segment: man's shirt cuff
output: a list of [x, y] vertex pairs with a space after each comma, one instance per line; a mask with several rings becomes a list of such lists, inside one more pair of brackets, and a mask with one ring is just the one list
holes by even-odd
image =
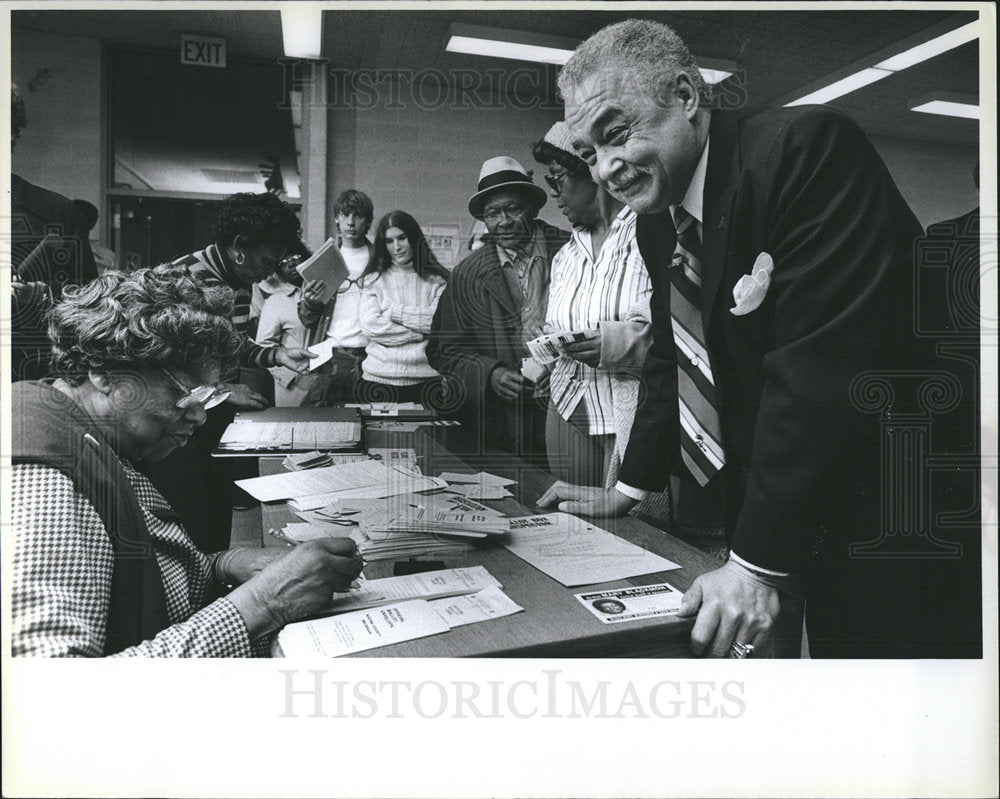
[[639, 502], [640, 502], [646, 498], [650, 492], [648, 490], [632, 487], [620, 481], [616, 483], [615, 490], [624, 495]]
[[788, 577], [789, 573], [782, 572], [766, 569], [755, 565], [743, 559], [731, 550], [729, 557], [740, 565], [751, 571], [765, 575], [775, 577]]

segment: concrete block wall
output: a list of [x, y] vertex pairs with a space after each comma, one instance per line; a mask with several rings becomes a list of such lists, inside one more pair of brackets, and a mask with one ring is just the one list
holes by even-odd
[[[535, 183], [545, 188], [542, 173], [546, 170], [531, 157], [531, 147], [562, 114], [559, 110], [540, 108], [442, 108], [431, 111], [415, 107], [404, 94], [403, 108], [387, 108], [385, 102], [372, 109], [331, 109], [329, 131], [329, 222], [331, 236], [335, 230], [333, 219], [333, 200], [341, 190], [353, 187], [367, 192], [374, 202], [376, 218], [397, 207], [414, 215], [423, 226], [459, 225], [460, 235], [467, 240], [474, 221], [467, 211], [467, 201], [475, 191], [481, 164], [489, 157], [509, 154], [534, 173]], [[551, 199], [539, 216], [563, 228], [569, 227]]]

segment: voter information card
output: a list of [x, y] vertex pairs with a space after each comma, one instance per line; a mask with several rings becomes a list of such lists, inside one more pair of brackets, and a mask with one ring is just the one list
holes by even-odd
[[683, 593], [666, 583], [576, 594], [576, 598], [595, 616], [606, 624], [611, 624], [655, 617], [676, 615], [681, 603]]

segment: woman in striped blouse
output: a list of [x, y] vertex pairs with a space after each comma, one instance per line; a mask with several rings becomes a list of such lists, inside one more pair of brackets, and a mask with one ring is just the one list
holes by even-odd
[[546, 443], [550, 471], [561, 480], [584, 485], [601, 485], [614, 479], [633, 418], [639, 390], [638, 372], [650, 344], [649, 307], [651, 283], [635, 239], [636, 214], [594, 183], [585, 162], [574, 153], [566, 125], [558, 121], [533, 148], [534, 158], [550, 169], [545, 178], [560, 209], [574, 227], [572, 238], [553, 258], [546, 323], [547, 332], [593, 330], [597, 335], [565, 346], [563, 355], [555, 362], [550, 379], [551, 396], [546, 423]]

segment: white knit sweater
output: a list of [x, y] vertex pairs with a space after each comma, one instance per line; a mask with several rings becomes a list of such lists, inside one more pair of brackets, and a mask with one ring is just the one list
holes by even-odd
[[369, 340], [362, 368], [364, 380], [393, 385], [412, 385], [439, 374], [429, 365], [425, 354], [426, 339], [439, 298], [445, 287], [444, 279], [433, 274], [422, 280], [410, 266], [394, 265], [379, 276], [366, 278], [362, 292], [360, 318], [362, 330]]

